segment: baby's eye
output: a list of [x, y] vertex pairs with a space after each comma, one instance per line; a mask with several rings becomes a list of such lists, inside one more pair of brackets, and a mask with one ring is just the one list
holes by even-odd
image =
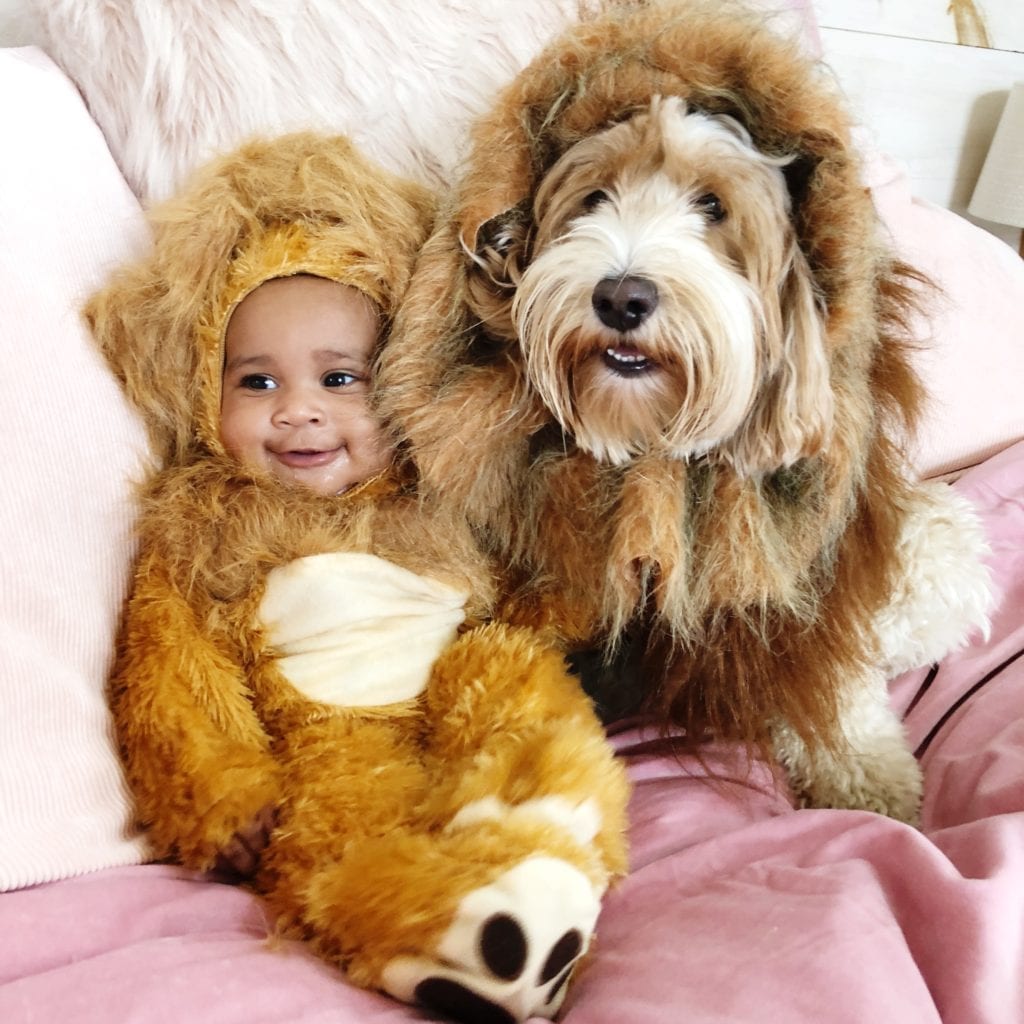
[[244, 389], [258, 391], [270, 390], [277, 387], [276, 381], [271, 377], [265, 374], [249, 374], [242, 377], [239, 385]]
[[346, 371], [335, 370], [337, 371], [331, 371], [324, 375], [321, 382], [324, 387], [329, 388], [343, 388], [355, 383], [359, 382], [360, 378], [354, 374]]

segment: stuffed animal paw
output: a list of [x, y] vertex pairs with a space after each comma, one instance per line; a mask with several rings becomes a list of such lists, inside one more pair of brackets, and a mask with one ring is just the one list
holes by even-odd
[[213, 874], [219, 880], [231, 883], [238, 883], [253, 877], [258, 869], [261, 855], [268, 845], [279, 816], [278, 808], [267, 804], [258, 813], [255, 818], [235, 832], [227, 844], [217, 855], [214, 862]]
[[600, 895], [586, 875], [568, 863], [552, 856], [531, 857], [463, 897], [431, 956], [399, 957], [385, 968], [382, 988], [401, 1000], [419, 1003], [459, 1020], [521, 1021], [531, 1016], [553, 1017], [561, 1005], [572, 971], [590, 943], [600, 906]]
[[225, 774], [226, 779], [236, 779], [235, 787], [223, 792], [189, 827], [180, 827], [175, 845], [176, 859], [185, 866], [200, 871], [212, 870], [223, 875], [225, 881], [240, 881], [251, 876], [258, 866], [259, 856], [268, 843], [276, 821], [277, 809], [280, 804], [280, 783], [276, 772], [260, 774], [243, 782], [239, 771]]

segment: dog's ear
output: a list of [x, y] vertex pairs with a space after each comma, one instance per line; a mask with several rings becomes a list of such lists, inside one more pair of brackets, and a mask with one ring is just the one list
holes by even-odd
[[461, 248], [472, 263], [467, 278], [467, 300], [474, 313], [490, 334], [511, 340], [517, 336], [511, 318], [512, 301], [523, 270], [529, 229], [528, 218], [521, 207], [514, 207], [492, 218], [475, 228], [463, 228], [459, 237]]
[[759, 293], [766, 298], [764, 313], [764, 377], [751, 412], [733, 439], [725, 445], [725, 454], [743, 476], [766, 474], [821, 453], [829, 442], [833, 426], [834, 404], [826, 339], [825, 320], [808, 263], [797, 242], [792, 239], [776, 280], [758, 282]]
[[464, 228], [460, 235], [460, 244], [475, 267], [498, 288], [514, 288], [518, 282], [521, 260], [526, 238], [527, 226], [521, 210], [517, 207], [498, 214], [474, 229]]

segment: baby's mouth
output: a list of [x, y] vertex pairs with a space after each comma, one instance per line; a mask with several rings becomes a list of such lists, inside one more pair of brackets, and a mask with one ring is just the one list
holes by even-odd
[[339, 448], [325, 449], [303, 448], [283, 451], [273, 453], [275, 458], [284, 465], [290, 468], [307, 468], [320, 466], [331, 462], [339, 452]]

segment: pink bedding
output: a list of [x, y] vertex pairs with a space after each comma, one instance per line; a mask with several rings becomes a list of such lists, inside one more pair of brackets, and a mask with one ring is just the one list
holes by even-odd
[[[927, 771], [923, 833], [863, 812], [795, 811], [766, 766], [731, 767], [727, 750], [716, 760], [726, 780], [710, 785], [699, 769], [645, 751], [643, 733], [625, 725], [612, 735], [633, 776], [632, 873], [607, 899], [592, 964], [572, 993], [564, 1019], [571, 1024], [650, 1024], [765, 1022], [784, 1024], [1021, 1024], [1024, 1020], [1024, 447], [1022, 442], [969, 472], [957, 485], [977, 501], [988, 523], [996, 575], [1004, 593], [990, 639], [946, 660], [937, 673], [920, 670], [895, 681], [892, 691]], [[267, 944], [259, 902], [247, 894], [165, 866], [114, 869], [0, 896], [0, 1020], [9, 1024], [122, 1024], [271, 1024], [354, 1024], [432, 1019], [423, 1013], [352, 988], [293, 943]]]

